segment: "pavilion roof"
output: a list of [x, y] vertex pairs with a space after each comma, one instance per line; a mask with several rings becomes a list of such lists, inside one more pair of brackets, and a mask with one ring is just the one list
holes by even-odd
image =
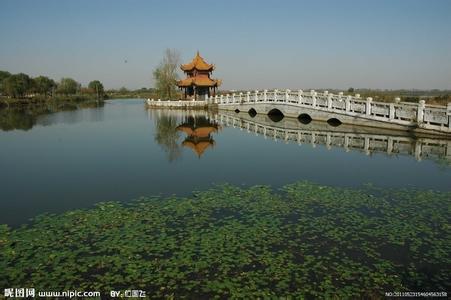
[[177, 126], [177, 130], [185, 132], [188, 136], [198, 137], [203, 138], [208, 137], [210, 134], [218, 131], [217, 127], [211, 126], [206, 126], [198, 127], [193, 129], [192, 127], [184, 125]]
[[198, 50], [196, 55], [191, 62], [187, 64], [183, 64], [180, 66], [183, 71], [190, 71], [194, 69], [202, 71], [211, 71], [214, 69], [214, 65], [212, 64], [208, 64], [200, 55]]
[[213, 140], [209, 140], [197, 142], [195, 142], [191, 140], [186, 140], [181, 144], [184, 146], [192, 149], [198, 156], [199, 157], [204, 153], [206, 149], [214, 145], [215, 144]]
[[178, 87], [186, 87], [194, 85], [195, 86], [206, 86], [210, 87], [214, 86], [218, 86], [221, 84], [221, 80], [213, 79], [203, 76], [196, 76], [192, 77], [189, 77], [184, 79], [177, 82]]

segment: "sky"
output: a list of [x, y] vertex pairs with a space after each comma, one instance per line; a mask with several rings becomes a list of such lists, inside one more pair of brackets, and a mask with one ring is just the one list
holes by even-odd
[[71, 77], [85, 85], [92, 80], [100, 80], [107, 89], [125, 87], [132, 89], [153, 86], [152, 71], [162, 59], [165, 48], [178, 49], [182, 63], [188, 63], [198, 50], [208, 62], [217, 65], [212, 77], [223, 79], [222, 89], [273, 89], [326, 88], [345, 89], [349, 88], [410, 89], [451, 89], [451, 0], [403, 0], [257, 1], [235, 0], [213, 1], [185, 0], [181, 1], [97, 0], [0, 0], [0, 69], [15, 73], [23, 72], [32, 76], [45, 75], [57, 80], [63, 77]]

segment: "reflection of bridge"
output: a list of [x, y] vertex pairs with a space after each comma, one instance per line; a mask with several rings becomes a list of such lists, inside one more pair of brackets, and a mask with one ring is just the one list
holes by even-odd
[[276, 90], [272, 91], [260, 91], [210, 97], [209, 102], [218, 105], [219, 109], [224, 110], [250, 112], [261, 114], [281, 113], [285, 116], [297, 118], [301, 116], [324, 121], [336, 119], [343, 123], [393, 129], [410, 130], [447, 135], [451, 133], [451, 102], [447, 107], [426, 105], [422, 99], [419, 104], [400, 102], [398, 98], [394, 103], [373, 102], [371, 97], [364, 100], [357, 94], [353, 96], [345, 96], [341, 93], [337, 95], [326, 92], [320, 93], [313, 90], [309, 92], [297, 91], [293, 92], [289, 90], [281, 91]]
[[302, 124], [296, 119], [284, 119], [278, 123], [274, 122], [266, 115], [257, 115], [253, 117], [246, 113], [235, 114], [227, 113], [221, 113], [216, 116], [216, 121], [221, 125], [228, 127], [234, 127], [246, 130], [250, 133], [254, 133], [258, 135], [262, 135], [266, 138], [271, 138], [288, 142], [295, 142], [299, 144], [310, 144], [314, 147], [317, 145], [325, 145], [329, 150], [332, 146], [345, 148], [346, 151], [353, 150], [364, 151], [367, 155], [376, 152], [382, 152], [390, 155], [397, 154], [401, 154], [414, 155], [417, 160], [428, 158], [437, 158], [451, 161], [451, 140], [446, 140], [430, 138], [414, 138], [410, 136], [405, 132], [400, 132], [392, 130], [350, 126], [344, 124], [338, 127], [334, 127], [325, 122], [317, 122], [313, 121], [308, 124]]

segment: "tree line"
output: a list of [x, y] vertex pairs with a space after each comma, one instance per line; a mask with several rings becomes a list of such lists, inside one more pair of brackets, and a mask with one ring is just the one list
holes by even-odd
[[17, 99], [24, 98], [32, 98], [36, 96], [49, 97], [53, 97], [57, 95], [62, 95], [67, 96], [79, 94], [88, 94], [95, 95], [98, 99], [102, 99], [105, 94], [103, 84], [98, 80], [90, 81], [87, 87], [82, 87], [82, 85], [75, 80], [69, 77], [63, 78], [58, 82], [46, 76], [38, 76], [33, 78], [26, 74], [22, 73], [16, 74], [12, 74], [6, 71], [0, 71], [0, 95]]

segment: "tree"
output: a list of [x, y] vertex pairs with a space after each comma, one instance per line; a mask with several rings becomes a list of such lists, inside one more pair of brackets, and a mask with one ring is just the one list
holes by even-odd
[[80, 89], [80, 85], [78, 82], [71, 78], [62, 78], [59, 84], [58, 85], [57, 92], [61, 94], [69, 95], [74, 94]]
[[30, 91], [32, 87], [32, 79], [27, 75], [23, 73], [19, 73], [19, 74], [12, 75], [3, 80], [3, 88], [7, 95], [12, 96], [10, 97], [17, 98], [24, 97], [26, 93]]
[[5, 71], [0, 71], [0, 94], [3, 94], [5, 92], [3, 88], [3, 81], [7, 78], [11, 76], [11, 74], [9, 72]]
[[348, 93], [354, 93], [355, 89], [354, 91], [354, 88], [350, 87], [348, 90]]
[[155, 119], [155, 134], [154, 138], [157, 143], [161, 146], [166, 153], [169, 161], [171, 162], [179, 158], [181, 154], [181, 150], [178, 142], [179, 136], [180, 138], [179, 132], [177, 129], [177, 120], [174, 116], [168, 115], [163, 114]]
[[45, 95], [49, 95], [56, 86], [56, 85], [55, 81], [45, 76], [39, 76], [33, 79], [34, 85], [34, 89], [38, 94]]
[[173, 49], [166, 49], [163, 59], [158, 66], [153, 72], [153, 76], [155, 80], [155, 86], [158, 94], [161, 98], [166, 99], [171, 99], [176, 93], [176, 83], [178, 79], [177, 68], [179, 64], [180, 60], [180, 55], [178, 51]]
[[88, 84], [88, 88], [95, 92], [98, 99], [101, 98], [103, 98], [104, 94], [104, 88], [101, 82], [97, 80], [93, 80], [95, 81], [92, 81]]

